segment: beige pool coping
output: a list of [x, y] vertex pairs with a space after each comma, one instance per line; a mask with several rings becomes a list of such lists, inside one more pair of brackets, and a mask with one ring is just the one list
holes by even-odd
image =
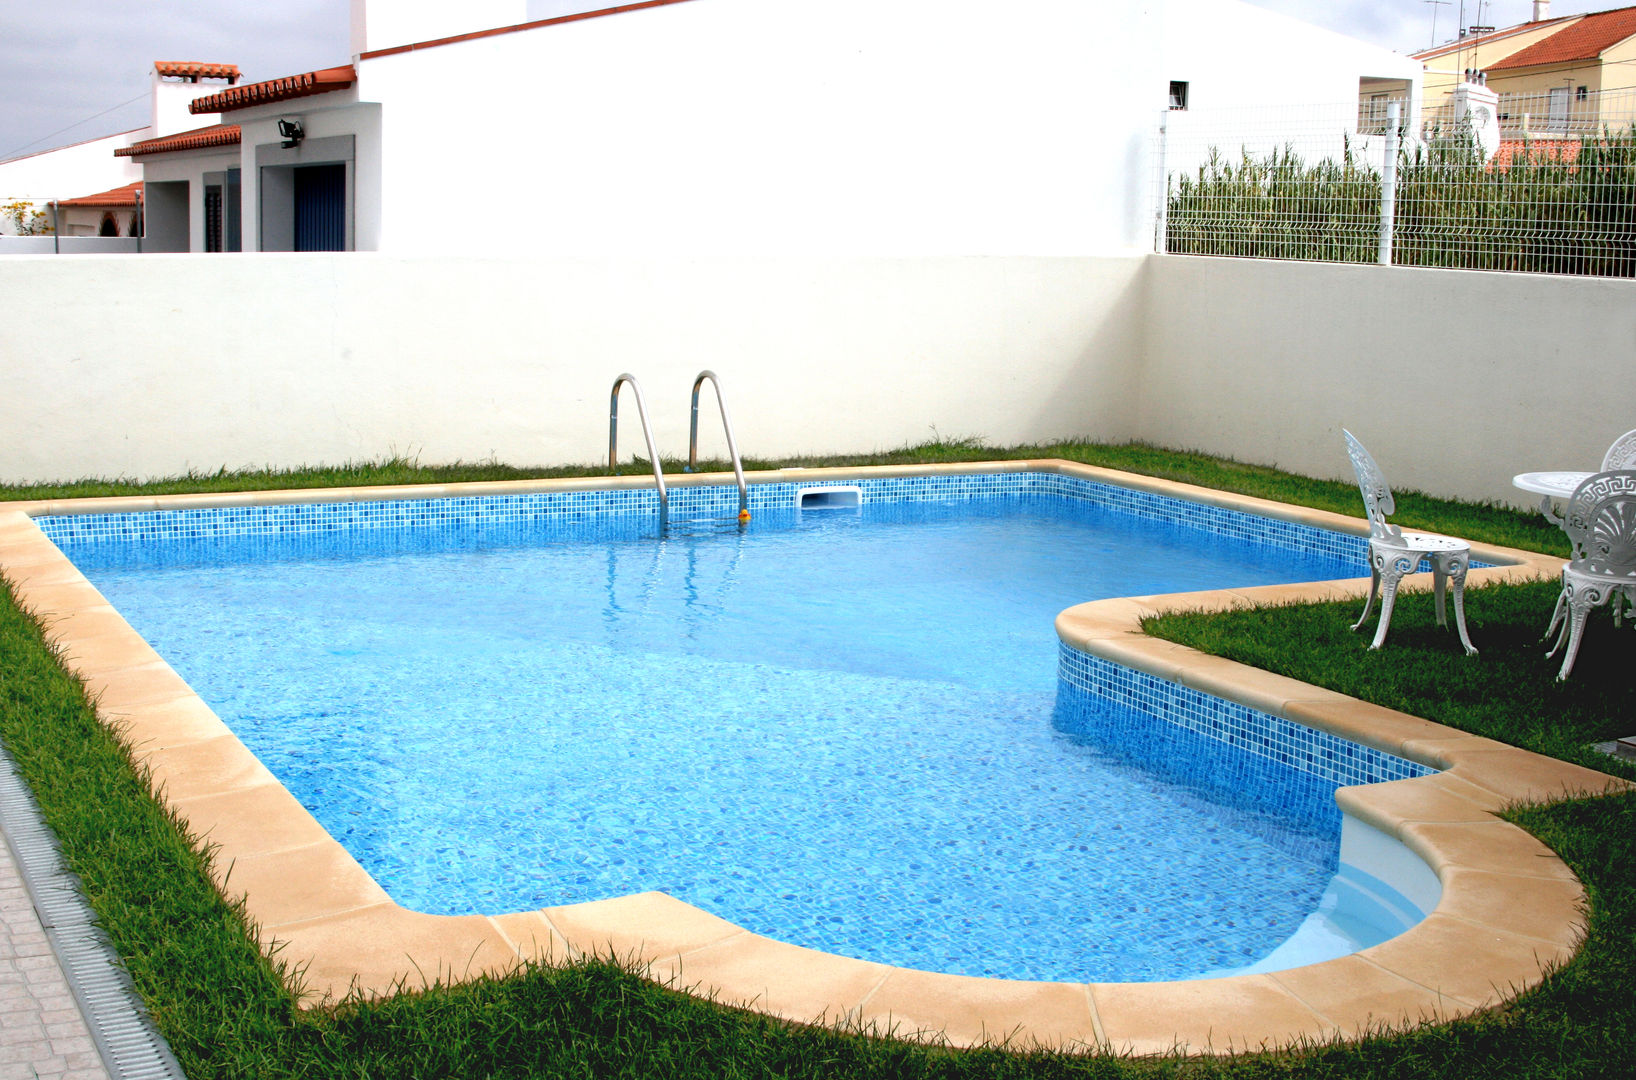
[[[1629, 789], [1609, 776], [1148, 637], [1138, 625], [1146, 614], [1364, 596], [1367, 579], [1106, 600], [1071, 607], [1055, 623], [1063, 641], [1090, 653], [1441, 769], [1431, 777], [1340, 789], [1336, 798], [1346, 812], [1400, 840], [1433, 868], [1442, 884], [1442, 899], [1425, 921], [1391, 941], [1337, 960], [1269, 974], [1165, 983], [1057, 983], [998, 980], [922, 972], [832, 955], [764, 938], [659, 892], [494, 916], [437, 917], [401, 908], [290, 794], [30, 519], [34, 516], [306, 502], [369, 501], [650, 486], [652, 479], [602, 478], [0, 503], [0, 568], [22, 605], [38, 617], [63, 664], [86, 684], [104, 722], [123, 736], [161, 799], [215, 852], [211, 871], [224, 894], [243, 897], [265, 947], [303, 970], [308, 1003], [505, 971], [524, 959], [616, 954], [641, 964], [659, 982], [794, 1021], [862, 1025], [962, 1046], [997, 1040], [1138, 1054], [1243, 1050], [1352, 1037], [1389, 1025], [1457, 1017], [1496, 1005], [1573, 957], [1584, 932], [1585, 891], [1567, 866], [1537, 839], [1494, 815], [1514, 802]], [[966, 465], [783, 470], [750, 475], [751, 483], [1025, 471], [1054, 472], [1360, 535], [1364, 520], [1058, 460], [1030, 460]], [[1556, 576], [1560, 558], [1475, 544], [1475, 558], [1504, 565], [1470, 571], [1470, 584]], [[676, 487], [731, 482], [722, 474], [666, 477]], [[1423, 573], [1407, 580], [1406, 588], [1429, 587]]]

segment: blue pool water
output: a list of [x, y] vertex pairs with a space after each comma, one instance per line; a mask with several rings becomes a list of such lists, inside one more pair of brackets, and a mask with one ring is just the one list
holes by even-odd
[[759, 511], [748, 532], [710, 530], [658, 540], [625, 522], [467, 524], [427, 529], [65, 545], [76, 564], [399, 903], [431, 913], [501, 913], [660, 889], [762, 934], [820, 949], [909, 967], [1012, 978], [1119, 981], [1179, 978], [1251, 965], [1279, 947], [1317, 907], [1338, 865], [1334, 784], [1191, 733], [1085, 694], [1058, 702], [1054, 615], [1071, 604], [1102, 597], [1356, 576], [1360, 565], [1224, 539], [1070, 500], [988, 498], [951, 505], [868, 505], [860, 512]]

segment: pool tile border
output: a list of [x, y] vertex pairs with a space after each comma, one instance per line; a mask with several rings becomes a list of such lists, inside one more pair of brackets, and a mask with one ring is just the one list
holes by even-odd
[[[1429, 919], [1394, 940], [1339, 960], [1271, 974], [1169, 983], [1071, 984], [978, 979], [891, 968], [771, 941], [659, 893], [498, 916], [430, 917], [380, 899], [379, 886], [276, 781], [243, 760], [248, 753], [161, 658], [157, 660], [31, 517], [583, 492], [641, 492], [651, 479], [591, 479], [0, 504], [0, 567], [24, 606], [40, 617], [52, 646], [95, 696], [99, 713], [161, 781], [159, 793], [201, 841], [217, 845], [211, 873], [227, 895], [243, 895], [265, 946], [305, 966], [309, 998], [316, 1000], [504, 970], [522, 959], [616, 954], [646, 965], [654, 978], [799, 1022], [842, 1022], [968, 1046], [986, 1041], [1110, 1049], [1119, 1053], [1218, 1052], [1354, 1037], [1385, 1025], [1453, 1018], [1497, 1003], [1571, 958], [1583, 933], [1584, 890], [1560, 860], [1531, 835], [1492, 815], [1514, 801], [1629, 788], [1607, 776], [1146, 637], [1139, 622], [1147, 614], [1363, 596], [1366, 580], [1108, 600], [1069, 608], [1056, 621], [1064, 650], [1083, 654], [1088, 666], [1115, 665], [1182, 687], [1176, 701], [1207, 695], [1329, 733], [1443, 772], [1339, 790], [1342, 810], [1404, 842], [1438, 872], [1444, 896]], [[1365, 536], [1363, 520], [1063, 461], [1021, 461], [954, 466], [797, 470], [752, 475], [752, 493], [765, 484], [819, 485], [902, 478], [973, 487], [970, 478], [1036, 472], [1205, 507], [1270, 517], [1280, 526]], [[1555, 576], [1561, 560], [1475, 544], [1472, 583]], [[722, 475], [667, 478], [674, 491], [725, 485]]]

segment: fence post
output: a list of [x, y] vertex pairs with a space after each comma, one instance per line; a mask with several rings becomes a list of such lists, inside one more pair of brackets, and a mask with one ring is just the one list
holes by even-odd
[[1157, 175], [1154, 184], [1156, 202], [1154, 246], [1155, 253], [1166, 254], [1168, 225], [1167, 219], [1168, 197], [1167, 144], [1169, 109], [1161, 114], [1158, 130], [1158, 144], [1156, 156]]
[[1388, 104], [1388, 124], [1384, 142], [1384, 157], [1381, 178], [1381, 214], [1378, 262], [1382, 265], [1392, 265], [1393, 234], [1395, 207], [1395, 183], [1401, 103], [1394, 100]]

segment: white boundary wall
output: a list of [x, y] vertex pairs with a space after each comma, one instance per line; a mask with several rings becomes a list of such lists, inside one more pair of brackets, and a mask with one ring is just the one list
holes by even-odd
[[1352, 479], [1340, 431], [1347, 427], [1369, 448], [1394, 486], [1454, 496], [1531, 505], [1534, 498], [1511, 488], [1510, 477], [1525, 471], [1596, 468], [1612, 439], [1636, 426], [1636, 281], [1538, 275], [1182, 256], [1153, 256], [1147, 268], [1148, 302], [1154, 314], [1145, 344], [1139, 438], [1173, 447], [1192, 448], [1313, 476]]
[[142, 244], [141, 239], [136, 237], [69, 236], [45, 235], [28, 237], [0, 236], [0, 256], [11, 255], [94, 254], [133, 253], [141, 252]]
[[[1141, 258], [1061, 259], [544, 260], [264, 254], [0, 259], [0, 290], [13, 314], [0, 327], [0, 481], [167, 475], [193, 469], [332, 464], [402, 452], [432, 463], [493, 458], [516, 464], [592, 462], [606, 458], [609, 391], [616, 374], [631, 370], [643, 385], [662, 455], [686, 456], [691, 381], [705, 367], [721, 375], [742, 452], [758, 455], [883, 449], [934, 437], [980, 434], [1007, 444], [1073, 431], [1126, 438], [1141, 317]], [[644, 448], [636, 409], [628, 399], [621, 411], [621, 459]], [[706, 393], [700, 453], [721, 456], [725, 442]]]
[[[1636, 281], [1169, 256], [1139, 258], [443, 259], [350, 255], [0, 257], [0, 287], [13, 315], [0, 326], [0, 481], [35, 481], [121, 475], [147, 477], [223, 467], [321, 465], [410, 453], [429, 463], [493, 458], [519, 465], [598, 461], [605, 455], [608, 388], [627, 369], [643, 382], [662, 454], [686, 455], [688, 388], [702, 367], [721, 374], [745, 453], [865, 452], [943, 436], [980, 435], [999, 445], [1079, 436], [1204, 450], [1311, 475], [1350, 479], [1339, 431], [1345, 425], [1368, 444], [1395, 486], [1528, 505], [1509, 477], [1535, 469], [1595, 467], [1612, 438], [1636, 424]], [[620, 447], [626, 460], [643, 446], [634, 406], [626, 401]], [[722, 454], [718, 421], [702, 419], [701, 453]]]

